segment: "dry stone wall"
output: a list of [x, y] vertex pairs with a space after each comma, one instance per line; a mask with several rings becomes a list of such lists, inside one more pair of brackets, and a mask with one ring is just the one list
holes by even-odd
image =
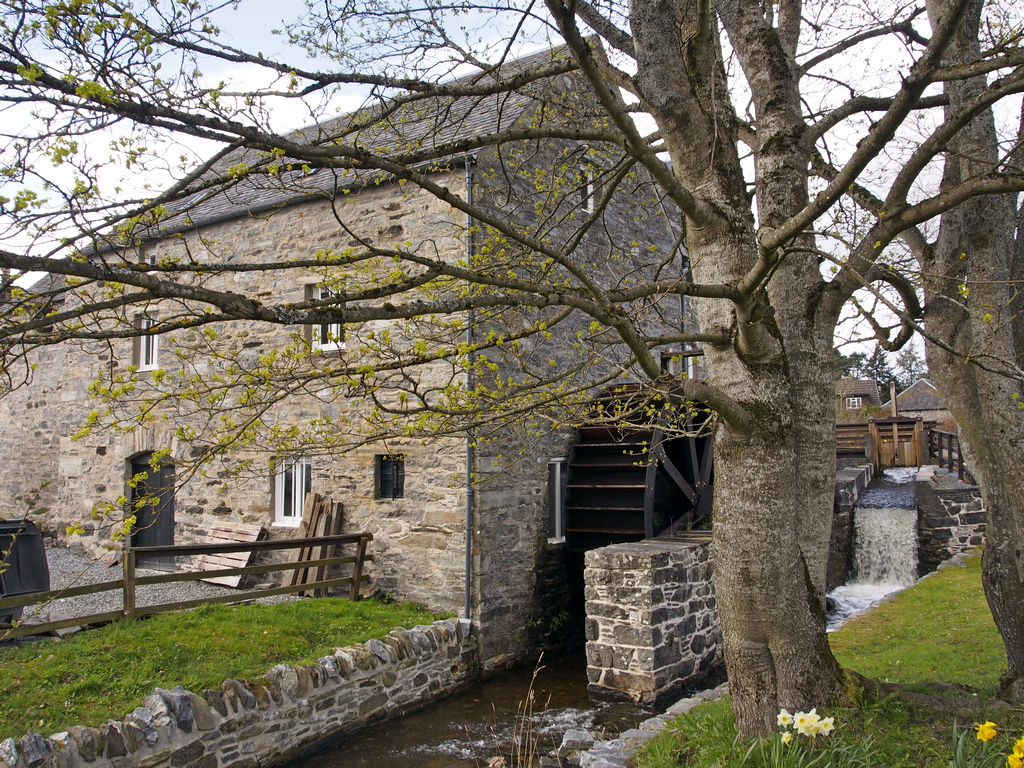
[[923, 575], [935, 569], [943, 561], [974, 548], [984, 543], [985, 525], [985, 512], [979, 489], [975, 486], [957, 482], [956, 477], [935, 466], [924, 466], [919, 470], [916, 483], [919, 535], [918, 564], [919, 575]]
[[476, 676], [479, 669], [476, 639], [467, 620], [445, 620], [407, 630], [394, 629], [387, 637], [337, 651], [310, 666], [277, 665], [257, 681], [225, 680], [219, 688], [204, 691], [201, 695], [178, 687], [170, 690], [158, 689], [122, 721], [109, 722], [100, 728], [76, 726], [47, 737], [32, 732], [17, 740], [10, 738], [0, 742], [0, 768], [262, 768], [292, 758], [317, 744], [379, 720], [398, 716], [449, 693]]
[[694, 534], [687, 540], [652, 540], [614, 545], [590, 551], [586, 555], [585, 579], [588, 692], [597, 698], [628, 699], [641, 704], [659, 704], [694, 686], [721, 666], [723, 658], [721, 631], [714, 592], [710, 535]]

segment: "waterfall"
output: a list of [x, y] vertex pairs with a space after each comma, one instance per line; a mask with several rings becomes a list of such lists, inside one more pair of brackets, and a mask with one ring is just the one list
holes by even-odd
[[886, 470], [884, 476], [875, 480], [858, 501], [853, 513], [853, 551], [851, 580], [829, 593], [828, 630], [837, 629], [846, 619], [875, 605], [888, 595], [914, 583], [917, 576], [918, 533], [916, 499], [913, 482], [917, 469], [903, 468], [895, 470]]
[[900, 587], [909, 586], [916, 580], [918, 539], [916, 510], [897, 507], [857, 507], [854, 512], [854, 532], [853, 583]]

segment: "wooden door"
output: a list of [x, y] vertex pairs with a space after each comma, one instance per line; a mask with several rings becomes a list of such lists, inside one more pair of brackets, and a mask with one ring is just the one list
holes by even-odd
[[[131, 459], [131, 476], [140, 478], [130, 492], [131, 507], [137, 518], [132, 530], [131, 543], [134, 547], [174, 545], [174, 501], [175, 473], [173, 465], [165, 461], [156, 470], [150, 465], [152, 453], [143, 453]], [[173, 571], [174, 562], [172, 557], [160, 557], [140, 555], [136, 562], [137, 567]]]

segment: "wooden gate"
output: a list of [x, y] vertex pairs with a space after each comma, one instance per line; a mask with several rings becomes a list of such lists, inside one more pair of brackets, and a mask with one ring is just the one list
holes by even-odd
[[873, 460], [877, 471], [893, 467], [916, 467], [927, 463], [927, 445], [923, 421], [919, 418], [912, 419], [895, 417], [891, 418], [869, 420], [868, 429], [874, 453]]

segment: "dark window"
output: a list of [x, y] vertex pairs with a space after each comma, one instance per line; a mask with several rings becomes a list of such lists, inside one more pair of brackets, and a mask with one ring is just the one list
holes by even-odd
[[404, 455], [399, 454], [395, 455], [376, 455], [376, 472], [377, 490], [376, 497], [383, 499], [392, 499], [404, 497]]

